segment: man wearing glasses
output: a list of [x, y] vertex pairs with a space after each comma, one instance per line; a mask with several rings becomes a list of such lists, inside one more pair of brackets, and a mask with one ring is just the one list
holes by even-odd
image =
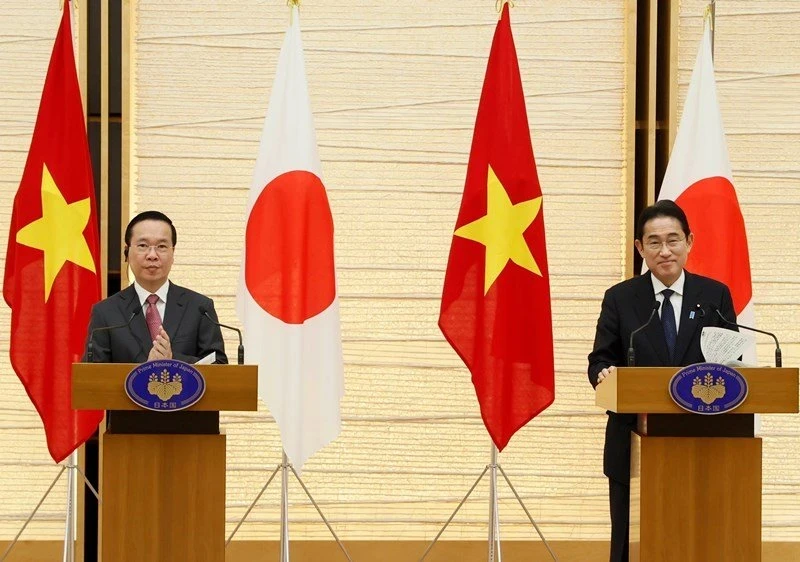
[[[636, 366], [685, 366], [704, 361], [700, 344], [701, 331], [704, 326], [724, 326], [719, 316], [710, 312], [712, 304], [727, 318], [735, 318], [732, 297], [727, 286], [712, 279], [688, 272], [683, 269], [694, 242], [685, 213], [673, 201], [663, 200], [643, 210], [636, 223], [635, 246], [650, 271], [615, 285], [606, 291], [597, 325], [593, 350], [589, 355], [588, 377], [594, 388], [620, 366], [624, 366], [631, 332], [645, 324], [654, 308], [654, 301], [659, 302], [658, 317], [635, 337]], [[630, 453], [631, 431], [635, 428], [637, 415], [608, 413], [604, 451], [604, 473], [608, 477], [612, 529], [610, 562], [628, 562], [630, 483]]]
[[90, 338], [93, 329], [121, 325], [125, 327], [95, 332], [93, 339], [93, 362], [135, 363], [160, 359], [177, 359], [190, 364], [214, 352], [216, 363], [228, 363], [220, 328], [204, 316], [204, 311], [217, 322], [217, 317], [212, 300], [205, 296], [170, 282], [168, 278], [173, 263], [177, 235], [175, 227], [167, 216], [157, 211], [145, 211], [133, 218], [126, 228], [124, 254], [136, 281], [132, 285], [98, 303], [93, 307], [88, 332]]

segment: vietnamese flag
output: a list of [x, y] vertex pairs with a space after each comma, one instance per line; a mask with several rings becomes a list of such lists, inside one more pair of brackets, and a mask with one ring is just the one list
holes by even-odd
[[[730, 288], [739, 324], [755, 326], [749, 256], [745, 225], [734, 186], [720, 108], [718, 104], [709, 27], [706, 23], [689, 86], [679, 127], [658, 198], [674, 200], [685, 212], [694, 237], [694, 242], [685, 267], [692, 272], [716, 279]], [[755, 362], [755, 349], [751, 348], [745, 355], [745, 361]]]
[[71, 364], [81, 360], [92, 305], [99, 300], [101, 290], [98, 263], [98, 233], [91, 164], [73, 50], [69, 3], [66, 3], [52, 53], [28, 156], [12, 212], [3, 288], [4, 299], [11, 309], [10, 361], [43, 421], [49, 452], [56, 463], [61, 461], [93, 434], [104, 414], [100, 411], [76, 411], [71, 408]]
[[530, 137], [520, 73], [510, 25], [509, 8], [506, 3], [495, 32], [477, 115], [463, 196], [452, 242], [443, 291], [439, 324], [443, 334], [470, 370], [486, 428], [498, 449], [502, 450], [516, 431], [550, 405], [554, 399], [554, 365], [550, 294], [542, 199]]
[[285, 453], [299, 472], [310, 456], [336, 438], [341, 428], [340, 403], [344, 391], [339, 309], [335, 278], [333, 220], [324, 185], [306, 79], [297, 5], [291, 6], [291, 20], [280, 53], [248, 199], [243, 261], [237, 297], [237, 313], [244, 327], [246, 362], [259, 366], [259, 396], [266, 404], [278, 424]]

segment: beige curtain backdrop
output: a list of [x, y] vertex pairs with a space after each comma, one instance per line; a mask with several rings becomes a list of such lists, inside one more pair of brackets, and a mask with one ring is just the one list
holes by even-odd
[[[372, 2], [305, 0], [301, 13], [307, 72], [324, 173], [336, 226], [336, 254], [344, 340], [346, 389], [341, 437], [308, 462], [303, 478], [343, 539], [431, 539], [489, 459], [489, 444], [466, 369], [444, 341], [436, 325], [442, 281], [464, 178], [479, 95], [496, 18], [493, 2]], [[553, 302], [557, 379], [557, 402], [515, 436], [500, 460], [548, 539], [587, 540], [608, 538], [607, 489], [600, 465], [605, 414], [595, 409], [585, 370], [602, 292], [625, 276], [629, 138], [625, 114], [634, 93], [626, 89], [628, 0], [517, 3], [512, 18], [544, 201]], [[172, 279], [214, 297], [222, 321], [237, 324], [234, 309], [247, 192], [288, 11], [282, 0], [218, 2], [140, 0], [132, 3], [132, 213], [156, 207], [173, 218], [180, 234]], [[758, 323], [777, 329], [784, 341], [785, 365], [800, 363], [800, 335], [795, 327], [800, 293], [791, 268], [800, 261], [796, 220], [798, 198], [798, 53], [793, 30], [800, 22], [799, 2], [719, 2], [717, 40], [720, 92], [737, 186], [750, 234]], [[6, 246], [11, 202], [22, 171], [58, 17], [56, 2], [0, 2], [0, 208], [0, 245]], [[0, 308], [0, 541], [11, 538], [57, 471], [47, 454], [38, 418], [7, 361], [9, 309]], [[765, 417], [764, 539], [800, 541], [800, 506], [791, 498], [800, 491], [800, 434], [797, 417]], [[228, 530], [232, 529], [281, 457], [276, 425], [263, 407], [257, 414], [222, 416], [228, 439]], [[444, 537], [451, 539], [485, 539], [488, 514], [487, 488], [483, 484]], [[701, 32], [702, 3], [691, 2], [680, 9], [681, 91], [685, 88]], [[278, 538], [278, 487], [268, 490], [237, 536], [244, 539]], [[290, 484], [293, 539], [326, 539], [328, 534], [297, 485]], [[535, 537], [507, 488], [501, 487], [503, 539]], [[62, 530], [63, 486], [27, 537], [59, 540]], [[764, 343], [758, 354], [768, 362], [771, 349]]]

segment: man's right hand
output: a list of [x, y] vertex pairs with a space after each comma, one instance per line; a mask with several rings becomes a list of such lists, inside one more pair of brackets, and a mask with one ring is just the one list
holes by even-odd
[[616, 373], [617, 367], [615, 366], [610, 366], [603, 369], [598, 373], [598, 384], [602, 383], [605, 379], [607, 377], [611, 375]]
[[148, 361], [155, 360], [172, 359], [171, 343], [169, 337], [163, 327], [161, 327], [159, 333], [153, 342], [153, 346], [149, 354]]

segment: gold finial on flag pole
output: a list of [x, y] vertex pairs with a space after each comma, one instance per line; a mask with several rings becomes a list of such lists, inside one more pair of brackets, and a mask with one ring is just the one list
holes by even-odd
[[503, 6], [507, 3], [511, 9], [512, 8], [516, 5], [515, 4], [514, 0], [496, 0], [496, 10], [498, 13], [502, 13]]
[[714, 7], [715, 1], [710, 2], [705, 8], [704, 15], [704, 21], [709, 19], [712, 31], [714, 26]]
[[714, 49], [715, 23], [715, 4], [716, 0], [711, 0], [711, 2], [706, 6], [704, 16], [704, 23], [707, 19], [709, 22], [710, 29], [711, 49], [712, 57], [713, 59]]
[[290, 9], [290, 17], [289, 21], [291, 26], [293, 20], [293, 16], [294, 12], [292, 8], [296, 7], [299, 11], [301, 0], [286, 0], [286, 4]]

